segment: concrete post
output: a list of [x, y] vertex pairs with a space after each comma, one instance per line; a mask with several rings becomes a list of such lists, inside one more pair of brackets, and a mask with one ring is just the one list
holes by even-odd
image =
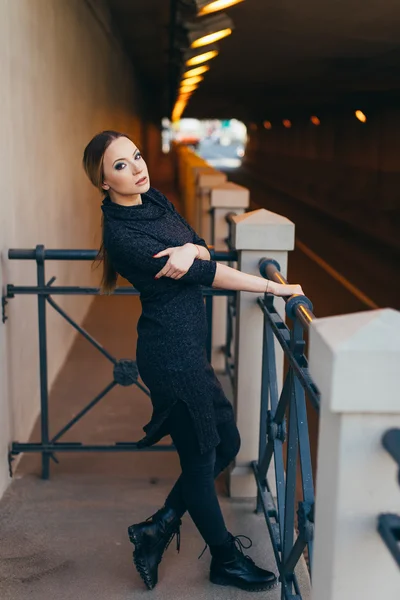
[[[231, 497], [256, 498], [257, 491], [254, 475], [250, 467], [251, 461], [257, 460], [258, 456], [262, 361], [263, 314], [256, 301], [257, 297], [264, 295], [250, 292], [239, 292], [237, 296], [235, 349], [235, 380], [234, 399], [236, 420], [242, 439], [241, 447], [229, 476], [229, 489]], [[234, 226], [233, 237], [235, 246], [238, 251], [238, 269], [247, 273], [260, 276], [258, 264], [261, 257], [271, 257], [279, 262], [282, 274], [286, 277], [287, 269], [288, 251], [294, 249], [294, 224], [285, 217], [264, 209], [258, 209], [234, 217]], [[276, 361], [278, 382], [282, 386], [283, 376], [283, 355], [280, 346], [276, 343]], [[284, 303], [281, 298], [275, 298], [276, 306], [281, 315], [285, 316]]]
[[201, 228], [201, 197], [199, 183], [199, 178], [200, 174], [214, 174], [217, 172], [215, 168], [210, 165], [206, 164], [205, 165], [193, 167], [193, 175], [195, 183], [195, 202], [196, 206], [195, 215], [195, 220], [193, 226], [196, 231], [200, 234]]
[[400, 598], [400, 577], [398, 568], [377, 531], [377, 516], [386, 512], [400, 513], [400, 490], [397, 480], [397, 469], [393, 460], [381, 445], [382, 436], [389, 428], [400, 427], [400, 404], [398, 387], [400, 358], [400, 313], [390, 309], [385, 309], [316, 320], [311, 326], [309, 359], [311, 375], [321, 392], [322, 400], [320, 419], [315, 522], [315, 540], [312, 597], [316, 600], [375, 600], [379, 598]]
[[215, 170], [213, 173], [199, 173], [197, 181], [197, 200], [200, 213], [198, 218], [199, 220], [199, 228], [198, 232], [205, 240], [207, 244], [211, 243], [211, 217], [209, 212], [210, 208], [210, 192], [213, 187], [218, 186], [225, 182], [227, 178], [226, 174]]
[[[234, 212], [237, 214], [243, 214], [245, 210], [249, 205], [249, 189], [235, 184], [231, 182], [226, 182], [211, 189], [210, 198], [210, 205], [213, 210], [214, 246], [216, 250], [226, 250], [227, 248], [225, 240], [229, 233], [229, 227], [225, 217], [230, 212]], [[227, 298], [222, 296], [215, 296], [213, 300], [212, 343], [212, 358], [211, 360], [214, 370], [223, 372], [225, 368], [225, 359], [223, 348], [226, 342], [227, 310]]]

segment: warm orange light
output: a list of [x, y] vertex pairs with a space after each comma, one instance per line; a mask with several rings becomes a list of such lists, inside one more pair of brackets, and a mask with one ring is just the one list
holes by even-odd
[[221, 30], [201, 37], [192, 42], [191, 48], [196, 48], [204, 46], [212, 43], [224, 38], [228, 36], [232, 33], [232, 29], [228, 28]]
[[199, 76], [187, 78], [181, 81], [181, 85], [193, 85], [198, 83], [201, 82], [204, 78], [203, 76], [199, 75]]
[[186, 107], [187, 101], [183, 100], [178, 100], [175, 104], [172, 114], [171, 118], [172, 122], [177, 122], [180, 118]]
[[187, 85], [182, 85], [179, 89], [180, 93], [183, 93], [192, 92], [197, 89], [198, 86], [197, 85], [185, 86]]
[[310, 120], [315, 126], [319, 126], [320, 124], [320, 120], [317, 116], [313, 115], [314, 116], [311, 116]]
[[356, 118], [361, 122], [364, 123], [367, 121], [367, 118], [365, 114], [360, 110], [356, 110], [355, 113]]
[[180, 94], [178, 98], [178, 101], [186, 101], [191, 97], [192, 93], [186, 93], [184, 94]]
[[291, 128], [292, 126], [292, 124], [290, 120], [288, 119], [284, 119], [282, 122], [285, 128]]
[[187, 66], [194, 66], [210, 60], [218, 55], [218, 51], [214, 50], [212, 51], [208, 51], [193, 57], [187, 60], [186, 63]]
[[202, 8], [198, 14], [200, 16], [208, 14], [222, 10], [239, 3], [244, 0], [212, 0], [211, 2]]
[[264, 128], [268, 130], [272, 129], [272, 125], [270, 121], [264, 121], [263, 126], [264, 124]]
[[182, 76], [185, 80], [185, 78], [189, 78], [200, 75], [208, 71], [209, 71], [210, 67], [208, 65], [204, 65], [199, 67], [191, 69], [185, 72]]

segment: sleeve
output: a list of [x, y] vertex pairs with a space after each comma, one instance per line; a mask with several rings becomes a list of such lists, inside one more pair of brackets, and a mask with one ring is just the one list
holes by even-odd
[[[117, 235], [110, 236], [108, 241], [107, 248], [112, 262], [115, 262], [116, 268], [123, 263], [124, 270], [131, 273], [138, 271], [148, 273], [154, 276], [164, 267], [170, 256], [165, 256], [158, 258], [153, 258], [153, 255], [165, 249], [165, 244], [163, 244], [153, 237], [127, 231], [120, 230]], [[211, 286], [215, 276], [217, 265], [216, 260], [205, 260], [196, 258], [186, 273], [175, 282], [182, 282], [199, 284], [207, 286]]]
[[191, 232], [193, 236], [193, 243], [201, 245], [204, 247], [210, 252], [210, 250], [205, 240], [197, 234], [197, 233], [184, 218], [176, 209], [173, 203], [164, 196], [164, 199], [172, 212], [176, 214], [176, 215], [181, 221]]

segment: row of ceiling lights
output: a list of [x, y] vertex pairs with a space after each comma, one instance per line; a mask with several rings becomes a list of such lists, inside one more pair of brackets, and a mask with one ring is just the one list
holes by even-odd
[[242, 0], [182, 0], [185, 4], [194, 5], [196, 12], [196, 17], [205, 17], [185, 24], [187, 31], [187, 36], [190, 46], [184, 57], [185, 68], [180, 80], [178, 95], [172, 113], [172, 122], [178, 121], [181, 117], [191, 96], [204, 78], [204, 74], [211, 68], [206, 63], [219, 54], [218, 46], [214, 43], [232, 34], [233, 22], [227, 14], [212, 14], [244, 1]]
[[[360, 122], [365, 123], [367, 119], [366, 115], [360, 110], [356, 110], [354, 114]], [[319, 126], [321, 122], [318, 116], [312, 115], [310, 118], [311, 123], [316, 126]], [[282, 123], [285, 128], [292, 128], [292, 121], [288, 119], [282, 119]], [[272, 129], [272, 122], [267, 120], [263, 122], [263, 127], [267, 130]], [[257, 124], [255, 123], [250, 123], [249, 128], [254, 131], [258, 129]]]

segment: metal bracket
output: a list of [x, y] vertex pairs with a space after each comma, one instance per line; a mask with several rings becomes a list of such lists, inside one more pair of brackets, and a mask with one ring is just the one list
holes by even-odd
[[299, 535], [302, 540], [307, 543], [313, 540], [314, 536], [314, 503], [304, 502], [299, 502], [299, 507], [297, 511], [298, 519], [298, 523]]
[[137, 382], [139, 373], [136, 362], [130, 359], [121, 359], [116, 362], [114, 367], [113, 374], [115, 381], [122, 386], [128, 386], [133, 384]]
[[388, 513], [379, 515], [378, 520], [378, 531], [400, 569], [400, 516]]
[[13, 455], [11, 447], [10, 446], [8, 453], [8, 459], [9, 475], [12, 479], [13, 475], [12, 462], [15, 460]]
[[8, 303], [7, 298], [6, 296], [2, 296], [2, 320], [3, 324], [5, 323], [8, 318], [8, 317], [6, 314], [6, 307]]
[[271, 411], [269, 410], [267, 413], [267, 433], [268, 441], [273, 441], [278, 439], [284, 443], [286, 439], [287, 428], [286, 430], [286, 418], [279, 424], [273, 420]]

